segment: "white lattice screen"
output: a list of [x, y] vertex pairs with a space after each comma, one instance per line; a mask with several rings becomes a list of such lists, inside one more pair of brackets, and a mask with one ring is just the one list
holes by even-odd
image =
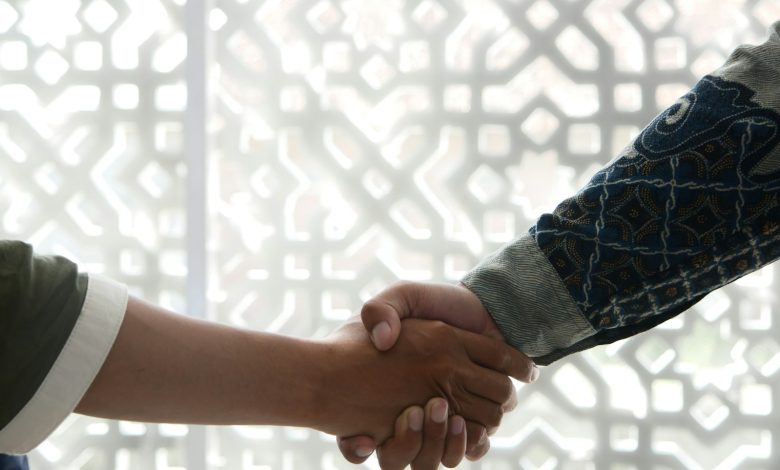
[[[41, 251], [65, 254], [90, 271], [104, 273], [130, 285], [134, 293], [173, 309], [245, 327], [303, 336], [323, 336], [382, 287], [399, 278], [455, 281], [484, 255], [526, 230], [538, 215], [575, 190], [653, 116], [724, 59], [739, 43], [761, 41], [769, 24], [780, 17], [777, 0], [311, 0], [189, 0], [0, 0], [0, 200], [2, 237], [29, 240]], [[780, 402], [780, 329], [775, 321], [780, 285], [772, 265], [712, 295], [685, 314], [642, 336], [570, 357], [544, 369], [539, 383], [519, 389], [521, 406], [507, 418], [486, 459], [462, 467], [487, 470], [526, 468], [597, 469], [767, 469], [780, 467], [780, 426], [774, 404]], [[259, 427], [210, 428], [113, 422], [73, 417], [29, 457], [35, 469], [347, 469], [331, 438], [308, 430]]]

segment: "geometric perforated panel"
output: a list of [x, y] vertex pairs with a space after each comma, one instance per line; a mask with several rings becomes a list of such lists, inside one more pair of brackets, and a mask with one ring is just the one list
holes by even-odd
[[[188, 99], [209, 101], [208, 195], [209, 316], [216, 321], [299, 336], [321, 336], [358, 311], [362, 302], [395, 279], [456, 281], [483, 256], [527, 230], [536, 218], [582, 185], [656, 115], [743, 42], [761, 42], [770, 23], [780, 17], [780, 4], [772, 0], [707, 1], [637, 0], [411, 0], [213, 1], [208, 9], [209, 93]], [[135, 292], [184, 313], [185, 161], [182, 156], [185, 73], [184, 2], [60, 1], [56, 28], [46, 22], [41, 0], [0, 2], [0, 198], [3, 236], [28, 240], [130, 284]], [[772, 468], [779, 466], [780, 328], [773, 320], [780, 308], [777, 266], [770, 266], [710, 295], [684, 315], [638, 337], [568, 357], [544, 369], [539, 383], [519, 388], [520, 407], [505, 419], [486, 459], [461, 468], [665, 469]], [[73, 417], [30, 457], [35, 468], [147, 468], [280, 469], [347, 468], [330, 437], [308, 430], [262, 427], [215, 427], [206, 429], [204, 455], [185, 452], [194, 437], [188, 427], [106, 422]]]
[[[38, 252], [62, 254], [79, 263], [82, 270], [103, 274], [127, 284], [134, 294], [184, 312], [184, 289], [186, 266], [184, 251], [185, 225], [182, 144], [182, 114], [187, 101], [183, 69], [185, 56], [181, 2], [165, 1], [142, 2], [21, 0], [0, 2], [0, 236], [32, 243]], [[156, 468], [165, 468], [166, 455], [181, 455], [185, 442], [179, 429], [163, 426], [93, 420], [73, 415], [30, 456], [33, 469], [59, 469]]]

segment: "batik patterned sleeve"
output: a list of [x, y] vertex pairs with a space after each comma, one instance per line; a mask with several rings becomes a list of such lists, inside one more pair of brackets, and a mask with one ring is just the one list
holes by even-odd
[[104, 278], [79, 273], [76, 265], [63, 257], [35, 256], [30, 245], [14, 241], [0, 241], [0, 453], [25, 453], [39, 444], [72, 412], [98, 372], [113, 343], [124, 316], [127, 299], [126, 288]]
[[723, 67], [702, 78], [693, 88], [657, 117], [627, 147], [574, 196], [560, 203], [552, 214], [544, 214], [527, 234], [485, 259], [462, 280], [478, 296], [509, 342], [544, 365], [576, 351], [622, 339], [653, 327], [689, 308], [708, 293], [780, 258], [780, 23], [775, 24], [765, 44], [736, 48]]

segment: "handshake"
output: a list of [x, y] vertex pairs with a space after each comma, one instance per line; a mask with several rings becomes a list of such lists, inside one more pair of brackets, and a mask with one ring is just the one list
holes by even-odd
[[538, 369], [526, 355], [506, 345], [499, 331], [477, 297], [462, 285], [398, 283], [364, 304], [361, 321], [348, 322], [324, 340], [309, 340], [240, 329], [174, 314], [135, 298], [129, 299], [122, 324], [107, 359], [74, 410], [78, 413], [107, 418], [139, 421], [202, 424], [264, 424], [308, 427], [337, 435], [340, 449], [349, 462], [360, 463], [376, 450], [382, 469], [401, 469], [410, 464], [414, 470], [456, 466], [464, 456], [478, 460], [489, 448], [488, 436], [496, 430], [504, 413], [516, 405], [515, 389], [509, 377], [530, 383], [538, 377]]
[[[353, 322], [343, 326], [324, 342], [331, 360], [325, 367], [332, 368], [322, 388], [324, 396], [316, 400], [335, 415], [324, 418], [323, 425], [314, 427], [339, 436], [339, 448], [346, 459], [353, 463], [361, 463], [376, 450], [381, 469], [401, 469], [410, 464], [414, 470], [435, 469], [441, 463], [448, 467], [457, 466], [464, 456], [474, 460], [483, 456], [489, 448], [488, 436], [496, 430], [504, 412], [512, 410], [516, 404], [515, 389], [508, 377], [529, 383], [537, 379], [539, 370], [528, 357], [506, 345], [497, 327], [476, 296], [462, 285], [430, 284], [403, 282], [386, 289], [364, 305], [361, 314], [363, 325]], [[389, 426], [396, 414], [395, 427]]]

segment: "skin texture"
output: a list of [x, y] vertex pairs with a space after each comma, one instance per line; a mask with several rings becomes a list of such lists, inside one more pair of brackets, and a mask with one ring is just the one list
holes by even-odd
[[[457, 413], [469, 420], [491, 426], [497, 425], [513, 389], [507, 375], [526, 377], [530, 362], [521, 353], [476, 334], [455, 329], [440, 322], [418, 321], [406, 328], [391, 351], [377, 351], [360, 322], [348, 323], [324, 340], [314, 341], [243, 330], [177, 315], [131, 297], [118, 337], [104, 364], [76, 409], [78, 413], [109, 418], [141, 421], [204, 424], [266, 424], [308, 427], [339, 435], [366, 435], [389, 446], [384, 459], [392, 464], [392, 450], [405, 441], [403, 436], [389, 440], [396, 432], [396, 418], [409, 420], [407, 408], [424, 405], [432, 397], [445, 397], [450, 407], [445, 414]], [[443, 452], [438, 445], [423, 455]], [[433, 407], [429, 413], [432, 417], [441, 415]]]
[[[360, 323], [346, 325], [331, 336], [330, 343], [337, 346], [327, 354], [337, 366], [331, 368], [321, 389], [328, 395], [319, 402], [327, 402], [338, 416], [325, 418], [328, 423], [343, 419], [359, 421], [370, 428], [376, 429], [392, 423], [396, 417], [406, 406], [391, 406], [388, 414], [388, 405], [395, 404], [424, 403], [429, 396], [440, 396], [446, 398], [452, 412], [472, 421], [491, 427], [499, 425], [503, 412], [503, 404], [512, 396], [513, 386], [506, 375], [521, 376], [526, 373], [522, 365], [526, 360], [521, 354], [482, 336], [453, 328], [440, 322], [409, 320], [415, 323], [405, 330], [392, 350], [382, 352], [374, 349]], [[383, 433], [372, 435], [381, 442], [393, 433], [389, 425]], [[376, 397], [376, 400], [355, 400], [356, 396]], [[340, 434], [336, 429], [326, 428], [326, 432]], [[378, 416], [377, 421], [372, 421], [371, 416]]]
[[371, 333], [372, 339], [378, 350], [388, 350], [394, 345], [401, 331], [401, 320], [410, 318], [438, 320], [453, 326], [504, 342], [504, 338], [492, 318], [482, 305], [478, 297], [464, 286], [459, 284], [400, 282], [381, 292], [362, 307], [361, 318], [367, 331]]
[[[474, 435], [478, 441], [482, 440], [480, 456], [487, 451], [489, 444], [484, 426], [474, 424], [473, 429], [466, 431], [473, 423], [466, 423], [461, 416], [450, 416], [445, 424], [433, 416], [434, 410], [448, 407], [445, 399], [433, 397], [424, 408], [417, 406], [407, 408], [396, 420], [393, 436], [376, 449], [378, 462], [383, 470], [400, 470], [411, 466], [413, 470], [433, 470], [439, 468], [439, 463], [451, 468], [455, 467], [463, 460], [467, 443], [467, 432]], [[363, 462], [374, 450], [373, 441], [359, 451], [352, 444], [363, 444], [359, 439], [339, 439], [339, 449], [349, 461], [356, 464]]]
[[[410, 324], [403, 320], [412, 318], [438, 320], [457, 327], [483, 335], [503, 343], [504, 339], [496, 325], [475, 294], [462, 285], [434, 283], [400, 282], [381, 292], [365, 304], [361, 312], [361, 318], [366, 330], [371, 333], [371, 339], [378, 350], [386, 351], [394, 346], [401, 331]], [[495, 432], [495, 428], [481, 428], [478, 423], [467, 422], [468, 442], [466, 456], [472, 460], [477, 460], [486, 453], [489, 448], [488, 434]], [[355, 448], [360, 447], [364, 450], [374, 448], [377, 444], [366, 435], [340, 439], [340, 448], [346, 459], [354, 462], [358, 457], [354, 452]], [[527, 376], [517, 379], [529, 383], [535, 381], [539, 375], [539, 369], [530, 363]], [[516, 407], [516, 395], [512, 394], [510, 400], [505, 404], [504, 411], [508, 411]], [[442, 463], [446, 465], [454, 460], [451, 451], [449, 455], [442, 455]], [[420, 442], [413, 444], [422, 448], [424, 436], [415, 436]], [[454, 445], [447, 444], [447, 450], [453, 449]], [[413, 463], [410, 458], [406, 463]], [[383, 453], [380, 446], [379, 455]], [[437, 468], [433, 466], [425, 468]]]
[[[387, 440], [377, 451], [377, 458], [381, 468], [385, 470], [402, 470], [411, 465], [413, 470], [422, 470], [437, 469], [440, 461], [446, 466], [454, 467], [462, 460], [466, 444], [466, 432], [463, 419], [457, 416], [448, 417], [446, 422], [442, 422], [442, 409], [446, 415], [447, 401], [441, 398], [432, 398], [424, 408], [418, 406], [410, 407], [401, 414], [396, 421], [393, 437]], [[351, 462], [358, 463], [363, 462], [365, 456]], [[342, 448], [342, 452], [346, 454], [351, 453]]]

